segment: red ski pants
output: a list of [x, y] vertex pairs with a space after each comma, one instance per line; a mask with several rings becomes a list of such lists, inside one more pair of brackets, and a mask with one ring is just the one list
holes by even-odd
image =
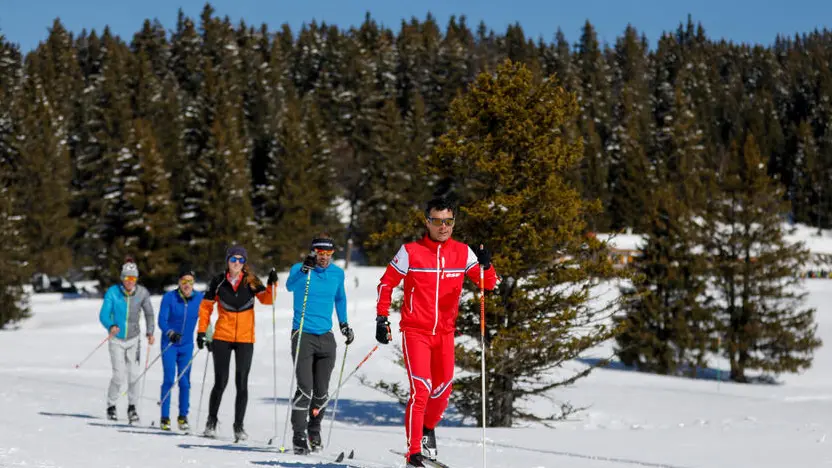
[[438, 335], [425, 334], [412, 331], [403, 331], [402, 335], [404, 362], [407, 370], [410, 388], [410, 395], [405, 414], [405, 424], [408, 447], [408, 455], [421, 452], [421, 441], [424, 427], [432, 429], [439, 423], [448, 404], [451, 391], [454, 372], [454, 332]]

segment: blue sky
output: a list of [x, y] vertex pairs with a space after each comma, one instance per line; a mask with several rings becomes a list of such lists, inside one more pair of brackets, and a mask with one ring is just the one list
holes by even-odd
[[[213, 0], [212, 4], [220, 16], [228, 15], [235, 23], [243, 18], [248, 24], [259, 25], [264, 22], [273, 30], [286, 21], [295, 31], [304, 23], [316, 18], [343, 28], [361, 23], [367, 10], [378, 21], [397, 30], [401, 19], [415, 16], [422, 19], [429, 10], [444, 25], [452, 14], [466, 15], [472, 27], [482, 20], [496, 32], [503, 32], [508, 24], [519, 22], [528, 36], [550, 40], [559, 26], [571, 43], [577, 40], [584, 21], [588, 19], [596, 26], [601, 40], [613, 43], [629, 22], [646, 35], [652, 46], [663, 31], [673, 29], [690, 14], [702, 23], [710, 37], [742, 42], [770, 44], [778, 33], [791, 34], [832, 26], [832, 0], [687, 0], [572, 0], [566, 1], [520, 0], [498, 1], [448, 0], [395, 1], [391, 0]], [[128, 42], [146, 18], [158, 18], [167, 29], [174, 28], [177, 11], [180, 6], [188, 16], [197, 18], [205, 2], [199, 0], [0, 0], [0, 33], [27, 52], [45, 38], [54, 18], [59, 17], [68, 29], [77, 33], [83, 28], [101, 30], [106, 25]]]

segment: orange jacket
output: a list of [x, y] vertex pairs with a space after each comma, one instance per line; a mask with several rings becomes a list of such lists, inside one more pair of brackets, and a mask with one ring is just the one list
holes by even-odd
[[265, 286], [255, 277], [253, 286], [249, 284], [249, 279], [246, 272], [235, 289], [224, 273], [214, 277], [211, 281], [200, 304], [198, 329], [198, 333], [204, 333], [208, 326], [216, 303], [218, 311], [218, 317], [214, 329], [213, 339], [230, 342], [249, 343], [255, 343], [255, 316], [254, 312], [255, 298], [265, 305], [271, 305], [273, 301], [273, 289], [276, 285]]

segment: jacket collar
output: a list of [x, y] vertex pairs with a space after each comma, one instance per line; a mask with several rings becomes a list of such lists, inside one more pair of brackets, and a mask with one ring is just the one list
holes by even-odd
[[449, 238], [446, 242], [439, 242], [432, 240], [428, 234], [426, 233], [420, 242], [434, 252], [438, 250], [439, 246], [443, 247], [453, 238]]

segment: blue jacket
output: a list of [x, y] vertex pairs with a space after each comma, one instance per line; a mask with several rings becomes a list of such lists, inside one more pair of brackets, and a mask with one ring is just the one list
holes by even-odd
[[100, 324], [108, 331], [114, 324], [120, 328], [116, 338], [123, 340], [132, 339], [140, 334], [140, 311], [144, 311], [145, 317], [145, 334], [149, 335], [154, 333], [154, 314], [148, 290], [137, 284], [132, 294], [127, 294], [122, 285], [113, 285], [106, 291], [99, 315]]
[[199, 309], [204, 293], [193, 290], [191, 297], [186, 300], [179, 292], [179, 288], [165, 293], [161, 303], [158, 319], [158, 324], [162, 334], [162, 341], [161, 346], [163, 350], [168, 345], [169, 341], [167, 334], [170, 329], [182, 335], [181, 340], [173, 346], [186, 346], [193, 345], [194, 341], [194, 331], [196, 327], [199, 316]]
[[[311, 276], [307, 301], [304, 318], [303, 332], [318, 335], [324, 334], [332, 330], [333, 303], [340, 323], [347, 323], [347, 301], [344, 284], [345, 274], [343, 269], [331, 263], [326, 269], [317, 266], [310, 272]], [[301, 262], [291, 266], [289, 277], [286, 282], [287, 290], [294, 293], [293, 310], [294, 308], [293, 330], [299, 329], [301, 315], [303, 307], [307, 275], [301, 272]]]

